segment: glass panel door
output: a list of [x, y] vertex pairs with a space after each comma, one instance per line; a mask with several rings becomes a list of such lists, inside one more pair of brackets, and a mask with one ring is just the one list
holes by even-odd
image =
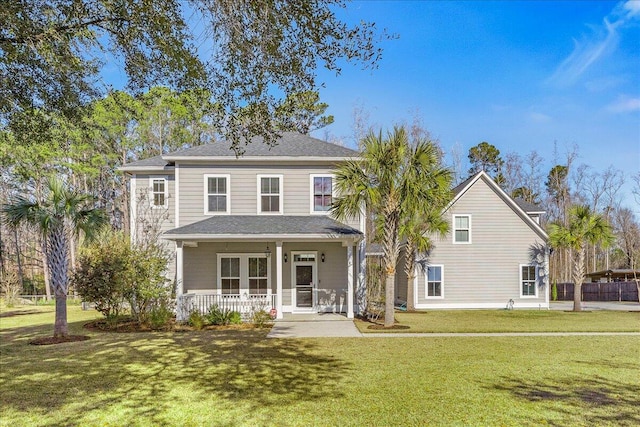
[[300, 308], [313, 308], [313, 265], [296, 265], [295, 269], [296, 291], [296, 306]]

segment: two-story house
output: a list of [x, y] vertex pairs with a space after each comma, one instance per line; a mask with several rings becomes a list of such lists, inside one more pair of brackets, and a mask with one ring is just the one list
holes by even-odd
[[130, 178], [132, 231], [132, 239], [140, 231], [141, 215], [158, 220], [162, 232], [160, 236], [174, 254], [169, 273], [176, 281], [179, 317], [183, 317], [194, 308], [206, 311], [212, 304], [244, 311], [258, 307], [276, 311], [278, 319], [288, 312], [306, 313], [341, 312], [353, 318], [356, 294], [365, 285], [361, 267], [364, 258], [364, 215], [341, 224], [327, 214], [335, 196], [333, 170], [340, 162], [359, 156], [356, 151], [297, 133], [284, 133], [275, 146], [270, 147], [257, 138], [245, 147], [243, 155], [237, 157], [227, 141], [199, 146], [128, 164], [121, 168]]
[[[484, 172], [479, 172], [457, 186], [453, 190], [453, 198], [443, 213], [450, 225], [450, 232], [444, 237], [433, 236], [434, 247], [419, 265], [412, 288], [416, 309], [481, 309], [513, 307], [518, 308], [549, 308], [548, 255], [547, 236], [540, 224], [541, 209], [531, 204], [510, 197]], [[407, 278], [403, 271], [398, 271], [396, 295], [405, 301], [407, 293]]]

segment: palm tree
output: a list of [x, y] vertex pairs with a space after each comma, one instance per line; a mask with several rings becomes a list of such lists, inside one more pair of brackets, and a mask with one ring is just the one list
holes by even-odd
[[[444, 219], [443, 214], [444, 205], [442, 208], [432, 207], [427, 210], [427, 212], [416, 213], [408, 218], [400, 227], [400, 234], [405, 240], [404, 248], [405, 250], [405, 258], [404, 271], [407, 278], [406, 288], [407, 286], [407, 311], [415, 311], [414, 291], [413, 284], [416, 273], [416, 264], [418, 255], [428, 253], [433, 247], [432, 235], [445, 236], [449, 229], [449, 223]], [[440, 190], [449, 192], [449, 184]]]
[[103, 211], [89, 207], [89, 197], [66, 188], [61, 180], [53, 178], [48, 181], [48, 194], [44, 200], [32, 200], [24, 196], [18, 196], [2, 208], [7, 223], [12, 227], [16, 227], [20, 224], [25, 223], [35, 226], [42, 235], [45, 242], [45, 255], [51, 278], [51, 283], [56, 300], [56, 309], [54, 331], [54, 337], [68, 338], [67, 313], [66, 303], [68, 290], [69, 250], [69, 238], [71, 234], [77, 235], [81, 230], [89, 239], [107, 221]]
[[587, 244], [607, 246], [613, 243], [615, 237], [610, 226], [602, 215], [598, 214], [585, 205], [577, 205], [570, 208], [568, 215], [568, 225], [554, 223], [549, 226], [549, 242], [552, 247], [570, 249], [573, 254], [573, 262], [572, 277], [574, 284], [574, 306], [573, 311], [581, 311], [581, 288], [585, 275], [585, 256]]
[[362, 142], [363, 148], [360, 159], [347, 161], [336, 169], [336, 189], [339, 196], [334, 202], [331, 212], [333, 216], [340, 220], [361, 215], [364, 209], [375, 217], [375, 240], [380, 241], [383, 249], [383, 259], [385, 279], [385, 327], [394, 326], [395, 275], [400, 246], [400, 227], [408, 215], [413, 215], [416, 211], [411, 206], [428, 206], [432, 203], [439, 203], [432, 190], [441, 186], [444, 179], [450, 181], [450, 173], [444, 169], [440, 174], [434, 173], [437, 157], [435, 144], [427, 141], [419, 141], [412, 147], [409, 142], [407, 133], [403, 127], [397, 127], [383, 139], [382, 132], [377, 135], [369, 133]]

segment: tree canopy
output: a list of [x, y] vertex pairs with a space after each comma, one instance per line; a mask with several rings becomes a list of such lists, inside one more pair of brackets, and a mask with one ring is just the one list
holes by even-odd
[[24, 0], [6, 2], [0, 12], [0, 121], [12, 120], [14, 113], [34, 108], [70, 114], [100, 92], [100, 73], [107, 60], [122, 63], [128, 79], [128, 89], [136, 94], [157, 84], [175, 89], [207, 88], [219, 108], [217, 121], [222, 124], [228, 139], [234, 143], [261, 133], [269, 143], [274, 141], [276, 127], [270, 120], [285, 96], [317, 90], [316, 70], [320, 65], [339, 74], [343, 61], [357, 62], [364, 67], [375, 67], [381, 55], [381, 49], [376, 46], [377, 38], [387, 36], [368, 21], [352, 27], [338, 18], [337, 12], [347, 6], [345, 0], [322, 0], [314, 2], [293, 2], [286, 0], [170, 0], [159, 2], [143, 2], [136, 0]]
[[480, 171], [484, 171], [491, 176], [500, 185], [503, 179], [502, 174], [502, 167], [504, 163], [500, 155], [500, 151], [493, 145], [486, 142], [482, 142], [475, 146], [470, 148], [468, 158], [471, 165], [469, 172], [470, 175], [474, 174]]

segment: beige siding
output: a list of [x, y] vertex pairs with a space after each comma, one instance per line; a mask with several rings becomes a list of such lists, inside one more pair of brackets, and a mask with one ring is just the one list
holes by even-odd
[[[287, 262], [282, 264], [283, 282], [283, 307], [291, 307], [292, 301], [292, 270], [293, 262], [292, 251], [311, 251], [317, 253], [318, 284], [317, 282], [318, 306], [319, 311], [329, 311], [346, 312], [347, 278], [347, 249], [338, 242], [321, 243], [317, 242], [307, 243], [283, 243], [283, 253], [287, 254]], [[197, 247], [184, 247], [184, 272], [183, 289], [185, 293], [192, 292], [216, 292], [218, 288], [217, 279], [217, 253], [239, 254], [246, 253], [256, 253], [257, 243], [231, 243], [199, 243]], [[269, 247], [271, 251], [270, 264], [270, 278], [272, 293], [276, 294], [276, 269], [275, 242], [270, 242]], [[266, 249], [267, 243], [260, 243], [258, 247]], [[321, 253], [325, 253], [325, 263], [321, 261]], [[355, 249], [354, 251], [354, 265], [355, 263]]]
[[[135, 210], [132, 214], [136, 217], [138, 230], [132, 230], [132, 234], [140, 236], [149, 232], [148, 226], [158, 229], [159, 235], [175, 227], [175, 181], [173, 173], [169, 174], [165, 173], [154, 173], [152, 174], [137, 174], [131, 177], [131, 186], [136, 189]], [[151, 178], [167, 178], [167, 208], [151, 208], [151, 202], [152, 198], [151, 193]], [[158, 240], [161, 245], [164, 245], [170, 255], [170, 260], [167, 267], [167, 277], [173, 280], [175, 277], [175, 243], [160, 238]]]
[[[179, 221], [182, 226], [210, 217], [204, 213], [205, 189], [204, 176], [208, 174], [230, 174], [230, 197], [231, 215], [257, 215], [258, 202], [257, 179], [258, 175], [283, 175], [283, 215], [310, 215], [311, 198], [310, 189], [311, 174], [330, 174], [333, 167], [326, 165], [306, 165], [302, 166], [286, 165], [263, 166], [228, 164], [219, 164], [214, 166], [188, 165], [180, 164], [178, 168], [180, 188]], [[346, 224], [359, 229], [359, 221], [351, 220]]]
[[544, 242], [522, 218], [480, 178], [465, 194], [464, 193], [446, 214], [450, 223], [454, 214], [471, 214], [471, 244], [453, 244], [453, 229], [445, 239], [436, 239], [436, 245], [429, 259], [430, 264], [443, 266], [444, 286], [444, 299], [425, 299], [425, 277], [423, 273], [418, 273], [417, 304], [427, 306], [476, 304], [480, 306], [488, 306], [494, 304], [505, 306], [510, 299], [514, 300], [516, 308], [525, 304], [536, 306], [545, 302], [545, 290], [538, 288], [538, 298], [522, 298], [520, 288], [520, 264], [530, 264], [530, 250], [533, 245]]

